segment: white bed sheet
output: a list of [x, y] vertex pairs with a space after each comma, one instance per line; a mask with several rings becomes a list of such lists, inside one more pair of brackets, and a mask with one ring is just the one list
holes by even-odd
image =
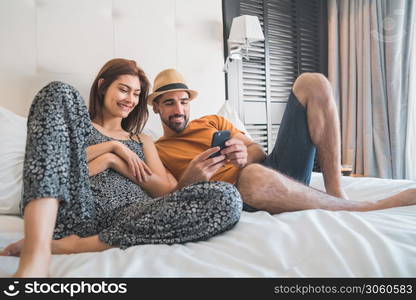
[[[416, 277], [416, 205], [404, 207], [368, 212], [333, 212], [321, 210], [311, 210], [271, 215], [265, 212], [243, 213], [240, 221], [232, 230], [205, 241], [180, 245], [146, 245], [131, 247], [126, 250], [112, 249], [99, 253], [88, 253], [68, 255], [53, 255], [49, 273], [53, 277]], [[416, 188], [416, 182], [410, 181], [344, 177], [343, 184], [348, 195], [353, 199], [373, 201], [396, 193], [410, 187]], [[0, 248], [22, 236], [22, 220], [17, 217], [0, 216]], [[18, 257], [0, 257], [0, 277], [9, 277], [17, 269]], [[313, 173], [312, 186], [322, 189], [323, 185], [321, 176]]]

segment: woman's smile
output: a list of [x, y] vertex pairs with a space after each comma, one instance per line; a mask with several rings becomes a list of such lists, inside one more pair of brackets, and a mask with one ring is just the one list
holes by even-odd
[[117, 106], [124, 112], [125, 112], [129, 113], [133, 108], [134, 106], [124, 102], [117, 102]]

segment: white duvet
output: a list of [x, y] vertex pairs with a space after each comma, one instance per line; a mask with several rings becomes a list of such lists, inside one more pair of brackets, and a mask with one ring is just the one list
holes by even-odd
[[[240, 222], [231, 230], [207, 241], [170, 246], [164, 245], [145, 245], [128, 248], [128, 250], [112, 249], [99, 253], [89, 253], [69, 255], [54, 255], [50, 268], [50, 276], [55, 277], [416, 277], [416, 205], [370, 212], [333, 212], [321, 210], [311, 210], [271, 215], [265, 212], [248, 213], [243, 212]], [[416, 182], [408, 181], [344, 177], [343, 184], [347, 193], [352, 199], [363, 200], [374, 200], [388, 196], [410, 187], [416, 188]], [[0, 248], [22, 236], [22, 221], [18, 217], [0, 216]], [[17, 269], [18, 257], [0, 257], [0, 277], [9, 277]], [[322, 189], [322, 177], [314, 173], [312, 186]]]

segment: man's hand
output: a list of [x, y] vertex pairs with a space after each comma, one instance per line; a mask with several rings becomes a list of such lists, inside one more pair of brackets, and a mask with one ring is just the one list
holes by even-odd
[[214, 147], [210, 148], [196, 156], [194, 158], [189, 164], [187, 168], [180, 179], [177, 187], [179, 188], [198, 182], [205, 181], [209, 181], [214, 174], [218, 171], [218, 169], [225, 165], [226, 162], [224, 154], [213, 158], [209, 158], [210, 155], [220, 150], [220, 147]]
[[247, 148], [243, 141], [239, 139], [235, 138], [231, 138], [225, 143], [226, 147], [226, 148], [221, 151], [221, 154], [226, 156], [227, 160], [237, 167], [240, 168], [244, 167], [247, 163], [247, 156], [248, 158]]

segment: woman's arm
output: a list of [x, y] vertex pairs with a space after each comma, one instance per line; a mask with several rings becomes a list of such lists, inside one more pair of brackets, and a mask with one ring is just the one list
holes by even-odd
[[107, 141], [109, 142], [105, 142], [94, 145], [88, 146], [86, 149], [87, 158], [87, 162], [89, 162], [104, 154], [108, 153], [115, 152], [116, 148], [120, 142], [116, 141]]
[[160, 159], [156, 148], [151, 138], [141, 133], [140, 138], [143, 144], [143, 150], [145, 158], [145, 163], [151, 171], [151, 175], [141, 172], [143, 176], [141, 178], [132, 174], [127, 163], [117, 155], [108, 156], [109, 167], [143, 187], [152, 197], [158, 197], [169, 193], [173, 191], [177, 184], [176, 180], [164, 166]]
[[143, 187], [148, 190], [153, 194], [158, 194], [158, 196], [164, 195], [175, 190], [177, 185], [177, 181], [174, 177], [165, 167], [162, 162], [160, 158], [157, 150], [152, 139], [148, 136], [141, 133], [140, 137], [143, 143], [143, 150], [145, 158], [145, 162], [149, 167], [152, 170], [153, 174], [150, 178], [151, 180], [147, 181]]
[[146, 176], [152, 174], [152, 172], [146, 164], [139, 158], [137, 154], [122, 143], [118, 141], [109, 141], [87, 147], [86, 151], [89, 170], [89, 175], [93, 176], [101, 172], [110, 167], [110, 163], [112, 163], [113, 156], [117, 156], [124, 160], [127, 163], [129, 170], [133, 176], [137, 177], [139, 181], [143, 181]]
[[89, 176], [94, 176], [104, 171], [109, 168], [112, 169], [136, 183], [140, 185], [141, 181], [133, 175], [129, 167], [126, 162], [117, 155], [113, 153], [105, 153], [100, 156], [89, 162], [88, 161], [88, 166]]
[[128, 165], [121, 158], [116, 155], [112, 155], [109, 159], [109, 168], [111, 168], [122, 175], [130, 179], [130, 180], [144, 188], [152, 197], [156, 197], [164, 195], [176, 189], [177, 182], [173, 175], [166, 170], [167, 174], [165, 179], [157, 174], [153, 173], [149, 176], [145, 176], [145, 180], [140, 181], [137, 177], [133, 176], [129, 169]]
[[[156, 197], [164, 195], [172, 191], [175, 187], [177, 183], [174, 177], [167, 172], [160, 160], [156, 149], [151, 139], [146, 136], [142, 136], [141, 138], [143, 142], [143, 149], [145, 156], [145, 162], [139, 167], [144, 167], [143, 169], [133, 172], [127, 162], [118, 155], [116, 154], [117, 150], [130, 151], [126, 149], [117, 149], [125, 147], [122, 145], [114, 144], [110, 146], [107, 145], [99, 144], [92, 146], [90, 154], [93, 154], [89, 157], [96, 157], [88, 162], [89, 176], [93, 176], [98, 174], [110, 167], [122, 175], [128, 178], [145, 189], [152, 197]], [[116, 153], [109, 152], [99, 155], [98, 154], [107, 150], [112, 150]], [[150, 172], [145, 171], [145, 168], [150, 170]]]
[[105, 153], [88, 162], [88, 170], [89, 176], [94, 176], [102, 172], [108, 168], [111, 168], [117, 156], [115, 154], [111, 153]]

